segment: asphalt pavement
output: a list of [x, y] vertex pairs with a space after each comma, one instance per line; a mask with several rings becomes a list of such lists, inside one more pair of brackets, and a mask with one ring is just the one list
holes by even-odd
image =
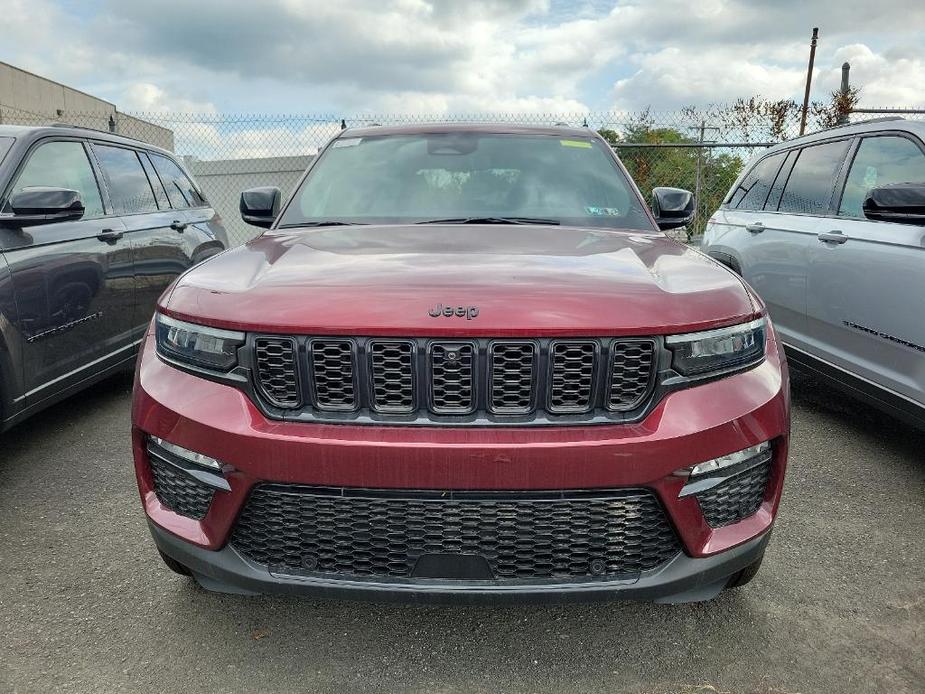
[[707, 603], [674, 606], [630, 603], [509, 607], [415, 606], [218, 595], [206, 592], [164, 568], [148, 536], [132, 471], [129, 437], [130, 377], [116, 377], [45, 412], [0, 437], [0, 691], [23, 692], [541, 692], [762, 693], [925, 692], [925, 436], [811, 381], [795, 381], [792, 450], [782, 509], [764, 565], [753, 583]]

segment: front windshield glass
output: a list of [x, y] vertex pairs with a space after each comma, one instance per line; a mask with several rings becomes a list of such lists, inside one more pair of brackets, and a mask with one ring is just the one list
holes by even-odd
[[280, 227], [317, 223], [418, 223], [436, 220], [472, 221], [484, 218], [558, 224], [656, 231], [625, 177], [606, 148], [597, 139], [539, 135], [464, 133], [341, 137], [324, 151], [281, 218]]

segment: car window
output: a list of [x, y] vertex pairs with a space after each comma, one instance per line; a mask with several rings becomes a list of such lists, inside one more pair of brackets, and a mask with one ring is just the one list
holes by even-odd
[[171, 207], [170, 202], [162, 183], [147, 154], [143, 152], [139, 152], [139, 156], [154, 192], [155, 198], [160, 209], [168, 209]]
[[773, 181], [787, 153], [780, 153], [765, 158], [758, 162], [744, 178], [730, 200], [730, 207], [746, 210], [759, 210], [763, 208]]
[[310, 171], [280, 221], [283, 226], [333, 220], [372, 223], [419, 223], [445, 218], [522, 217], [549, 219], [555, 223], [654, 231], [651, 220], [607, 146], [594, 138], [523, 134], [463, 133], [398, 134], [340, 138], [327, 148]]
[[787, 153], [787, 157], [783, 165], [778, 172], [767, 198], [764, 209], [769, 210], [777, 210], [783, 191], [785, 185], [799, 153], [799, 150], [792, 150]]
[[848, 139], [805, 147], [800, 153], [785, 186], [778, 209], [783, 212], [822, 215], [827, 213], [836, 178], [849, 145]]
[[180, 167], [170, 159], [161, 155], [152, 154], [151, 159], [166, 189], [171, 205], [175, 208], [197, 207], [206, 204], [204, 199]]
[[[33, 151], [12, 189], [11, 194], [29, 187], [43, 186], [75, 190], [79, 192], [85, 209], [84, 218], [101, 217], [104, 212], [100, 191], [94, 172], [82, 143], [71, 141], [57, 141], [43, 144]], [[8, 200], [4, 208], [5, 213], [12, 211]]]
[[96, 144], [93, 147], [101, 166], [110, 194], [115, 214], [134, 214], [152, 212], [158, 209], [151, 186], [136, 152], [125, 148]]
[[879, 136], [862, 139], [848, 175], [838, 215], [863, 218], [862, 203], [871, 188], [895, 183], [916, 182], [925, 182], [925, 153], [912, 141], [904, 137], [894, 136]]

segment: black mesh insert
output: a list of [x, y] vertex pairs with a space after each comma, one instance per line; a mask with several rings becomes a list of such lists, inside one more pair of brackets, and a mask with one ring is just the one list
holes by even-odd
[[192, 477], [152, 455], [148, 455], [154, 483], [154, 490], [161, 504], [180, 515], [199, 520], [205, 516], [211, 503], [215, 491], [210, 487], [200, 483]]
[[299, 406], [301, 399], [296, 367], [296, 344], [292, 338], [258, 337], [255, 341], [255, 353], [258, 382], [263, 393], [270, 403], [278, 407], [291, 409]]
[[633, 341], [615, 341], [611, 349], [611, 365], [610, 388], [607, 400], [608, 408], [617, 411], [624, 411], [633, 409], [641, 404], [648, 394], [654, 373], [655, 347], [654, 342], [637, 340]]
[[682, 550], [658, 499], [648, 490], [631, 490], [555, 493], [520, 493], [430, 492], [332, 489], [268, 484], [256, 486], [233, 528], [231, 544], [249, 559], [283, 573], [319, 573], [358, 577], [409, 577], [422, 554], [475, 554], [486, 558], [496, 579], [546, 579], [619, 576], [636, 573], [659, 566]]
[[757, 512], [763, 500], [771, 470], [771, 460], [734, 476], [724, 483], [696, 496], [704, 516], [711, 527], [718, 528], [740, 521]]

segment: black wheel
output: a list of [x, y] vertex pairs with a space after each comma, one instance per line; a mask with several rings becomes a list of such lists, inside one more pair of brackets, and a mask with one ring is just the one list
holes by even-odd
[[729, 578], [726, 589], [740, 587], [746, 585], [755, 577], [759, 570], [763, 559], [763, 555], [754, 562]]
[[186, 576], [191, 576], [192, 574], [188, 568], [176, 560], [159, 550], [158, 551], [160, 556], [169, 569], [178, 574]]

